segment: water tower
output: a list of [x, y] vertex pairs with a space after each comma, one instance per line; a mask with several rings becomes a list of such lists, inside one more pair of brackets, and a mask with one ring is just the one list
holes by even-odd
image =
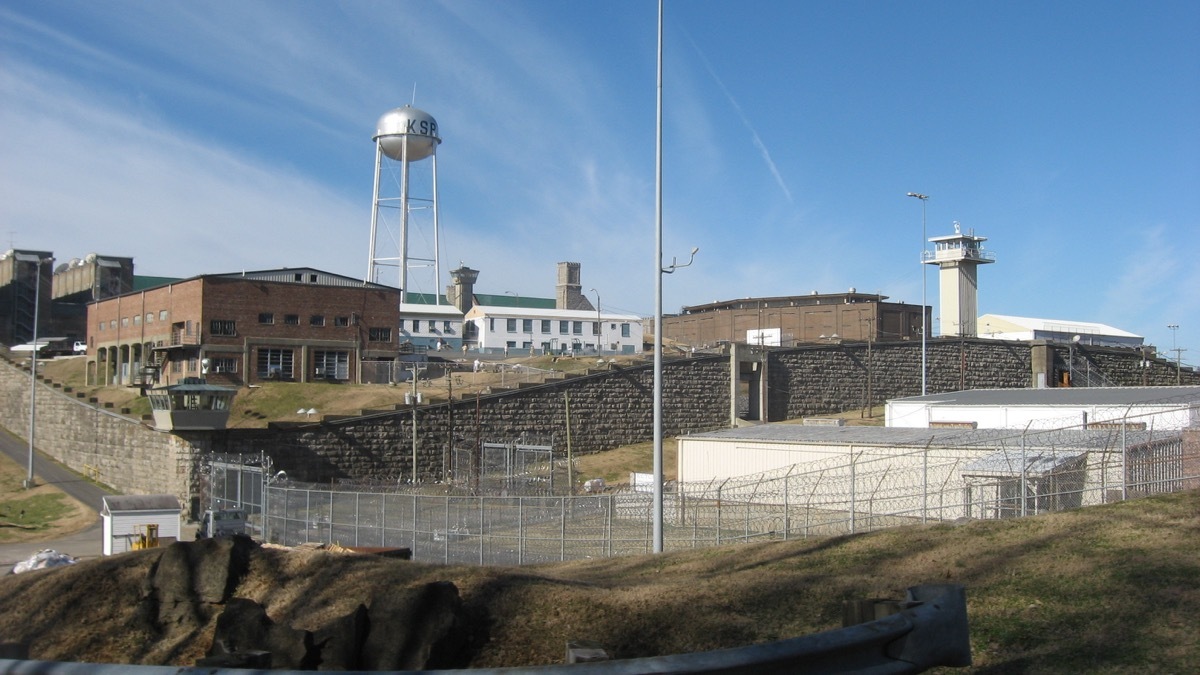
[[[375, 135], [376, 153], [368, 271], [366, 281], [380, 283], [377, 275], [381, 267], [398, 267], [402, 303], [408, 300], [410, 267], [433, 267], [434, 277], [431, 289], [435, 303], [439, 302], [438, 284], [440, 279], [436, 150], [441, 141], [436, 120], [424, 111], [408, 105], [389, 111], [379, 118]], [[413, 210], [428, 211], [432, 217], [432, 249], [423, 257], [409, 256], [410, 222]], [[411, 172], [413, 165], [429, 159], [430, 181], [424, 190], [416, 189], [410, 194]], [[388, 225], [388, 214], [397, 215], [398, 236]], [[391, 250], [384, 251], [388, 244], [397, 246], [397, 256], [390, 255]], [[382, 233], [385, 242], [379, 245]]]

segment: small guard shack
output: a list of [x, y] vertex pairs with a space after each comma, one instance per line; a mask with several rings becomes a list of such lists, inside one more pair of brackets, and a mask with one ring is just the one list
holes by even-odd
[[103, 497], [101, 513], [103, 528], [103, 555], [107, 556], [144, 548], [151, 548], [175, 542], [180, 538], [181, 508], [179, 500], [173, 495], [109, 495]]

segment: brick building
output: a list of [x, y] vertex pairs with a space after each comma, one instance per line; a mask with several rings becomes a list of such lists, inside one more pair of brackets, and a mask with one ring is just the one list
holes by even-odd
[[180, 383], [186, 377], [208, 376], [209, 382], [243, 384], [264, 380], [305, 381], [321, 379], [361, 382], [362, 361], [391, 361], [397, 357], [400, 290], [310, 268], [285, 269], [199, 276], [93, 302], [87, 306], [88, 376], [89, 383], [139, 385]]
[[776, 346], [787, 346], [841, 339], [854, 341], [875, 340], [919, 340], [922, 323], [920, 305], [886, 302], [887, 296], [858, 293], [853, 289], [846, 293], [808, 295], [736, 299], [683, 308], [681, 314], [663, 317], [663, 338], [681, 344], [703, 349], [723, 343], [743, 342]]

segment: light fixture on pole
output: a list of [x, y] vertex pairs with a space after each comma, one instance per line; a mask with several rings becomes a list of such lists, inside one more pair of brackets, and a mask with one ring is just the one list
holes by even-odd
[[1177, 347], [1176, 339], [1179, 326], [1178, 324], [1170, 324], [1166, 327], [1172, 331], [1172, 352], [1174, 352], [1176, 357], [1177, 371], [1176, 385], [1181, 385], [1181, 354], [1182, 350]]
[[54, 258], [37, 259], [35, 267], [35, 277], [34, 288], [35, 294], [32, 337], [30, 395], [30, 418], [28, 436], [28, 457], [27, 476], [23, 486], [27, 489], [34, 488], [34, 470], [36, 417], [37, 359], [39, 350], [38, 337], [42, 268], [45, 263], [53, 264]]
[[921, 255], [922, 283], [922, 297], [921, 310], [922, 318], [921, 341], [921, 396], [927, 395], [927, 357], [926, 347], [927, 333], [926, 306], [927, 302], [926, 298], [927, 280], [925, 263], [927, 238], [926, 233], [926, 203], [930, 196], [908, 191], [907, 196], [919, 199], [922, 205], [922, 238]]
[[597, 315], [596, 326], [597, 353], [599, 356], [602, 352], [603, 347], [601, 312], [601, 305], [600, 294], [598, 290], [593, 288], [589, 291], [596, 293], [596, 317]]

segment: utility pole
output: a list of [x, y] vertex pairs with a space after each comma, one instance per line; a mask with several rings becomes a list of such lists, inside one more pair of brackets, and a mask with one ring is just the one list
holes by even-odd
[[922, 317], [921, 338], [921, 395], [925, 396], [927, 392], [927, 337], [928, 329], [926, 316], [927, 312], [926, 308], [927, 278], [925, 261], [926, 249], [928, 241], [926, 227], [926, 203], [930, 196], [921, 193], [909, 192], [906, 196], [919, 199], [922, 205], [922, 242], [921, 249], [922, 289], [922, 298], [921, 313]]
[[1175, 353], [1177, 370], [1176, 377], [1176, 384], [1177, 386], [1181, 384], [1181, 353], [1188, 350], [1186, 349], [1176, 347], [1176, 338], [1179, 325], [1177, 324], [1171, 324], [1167, 326], [1172, 332], [1173, 337], [1172, 342], [1172, 349], [1171, 351]]
[[415, 364], [410, 368], [412, 383], [412, 393], [409, 402], [411, 406], [412, 439], [411, 444], [412, 463], [411, 482], [415, 486], [417, 483], [417, 414], [416, 410], [419, 399], [419, 395], [417, 391], [417, 381], [419, 372], [423, 372], [426, 368], [420, 368]]

